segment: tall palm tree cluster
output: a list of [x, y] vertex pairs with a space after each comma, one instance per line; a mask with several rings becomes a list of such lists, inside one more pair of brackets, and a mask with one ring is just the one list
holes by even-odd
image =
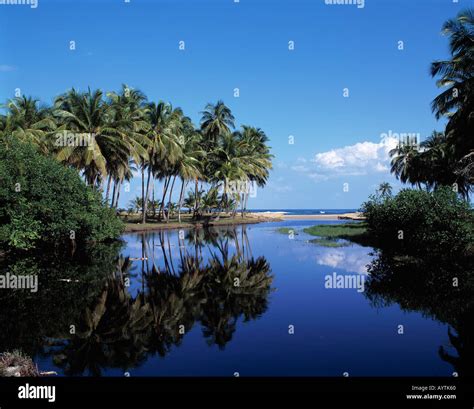
[[[159, 218], [168, 221], [172, 195], [179, 183], [179, 199], [176, 208], [181, 222], [181, 209], [184, 205], [191, 206], [196, 218], [212, 201], [212, 207], [233, 211], [234, 215], [239, 204], [244, 212], [249, 195], [249, 189], [243, 188], [252, 185], [265, 186], [272, 164], [268, 138], [261, 129], [249, 126], [236, 130], [232, 112], [222, 101], [207, 105], [203, 112], [199, 127], [195, 127], [190, 118], [184, 115], [182, 109], [165, 102], [149, 102], [141, 91], [122, 85], [121, 91], [104, 93], [99, 90], [78, 91], [73, 89], [55, 98], [53, 106], [44, 106], [31, 97], [21, 96], [8, 101], [5, 106], [7, 113], [0, 116], [0, 142], [10, 135], [26, 143], [34, 144], [42, 154], [53, 156], [61, 162], [78, 170], [87, 184], [104, 191], [106, 205], [117, 208], [123, 184], [130, 181], [136, 172], [141, 173], [141, 200], [135, 200], [133, 206], [142, 209], [142, 223], [146, 222], [149, 209], [158, 210]], [[154, 198], [154, 188], [156, 180], [162, 182], [161, 201]], [[185, 199], [186, 185], [192, 182], [194, 186]], [[203, 185], [209, 191], [204, 195]]]
[[452, 185], [464, 197], [468, 197], [474, 182], [474, 9], [463, 10], [455, 19], [448, 20], [443, 27], [443, 33], [449, 37], [451, 58], [448, 60], [432, 62], [431, 73], [433, 77], [438, 77], [437, 86], [445, 90], [432, 101], [432, 109], [438, 120], [442, 117], [447, 118], [447, 124], [444, 132], [435, 132], [426, 140], [418, 146], [410, 143], [401, 143], [389, 153], [392, 157], [392, 166], [391, 171], [403, 182], [420, 187], [424, 185], [428, 190], [444, 185]]

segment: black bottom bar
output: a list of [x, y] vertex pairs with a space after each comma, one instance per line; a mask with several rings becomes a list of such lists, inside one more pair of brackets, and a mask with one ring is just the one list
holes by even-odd
[[[129, 378], [0, 378], [0, 409], [21, 408], [171, 408], [273, 408], [411, 408], [474, 408], [474, 379], [446, 378], [234, 378]], [[55, 386], [54, 402], [48, 402], [47, 398], [34, 397], [31, 386]], [[20, 398], [19, 394], [28, 392], [30, 398]], [[35, 389], [36, 396], [42, 392]]]

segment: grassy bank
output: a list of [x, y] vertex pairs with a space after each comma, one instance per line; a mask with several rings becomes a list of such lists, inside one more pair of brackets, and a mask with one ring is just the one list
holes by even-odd
[[366, 234], [367, 228], [364, 223], [344, 223], [346, 224], [328, 225], [330, 224], [320, 225], [316, 225], [303, 229], [304, 232], [313, 236], [323, 237], [327, 239], [350, 239], [362, 235]]
[[370, 245], [370, 241], [367, 232], [367, 227], [365, 223], [344, 223], [346, 224], [327, 225], [329, 224], [321, 225], [316, 225], [303, 229], [304, 232], [312, 236], [316, 236], [317, 238], [309, 241], [311, 242], [326, 247], [343, 247], [349, 244], [338, 240], [347, 240], [362, 245]]
[[[365, 223], [347, 223], [330, 225], [332, 224], [316, 225], [302, 229], [302, 231], [307, 234], [318, 237], [309, 241], [310, 242], [325, 247], [333, 247], [331, 248], [344, 247], [350, 244], [346, 241], [352, 241], [364, 245], [368, 245], [369, 238], [367, 232], [367, 227]], [[283, 227], [276, 229], [277, 233], [289, 235], [290, 234], [297, 235], [299, 234], [297, 230], [291, 227]]]

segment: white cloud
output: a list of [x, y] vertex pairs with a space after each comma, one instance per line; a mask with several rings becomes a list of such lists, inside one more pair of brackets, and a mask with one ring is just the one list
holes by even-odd
[[396, 147], [399, 140], [391, 136], [383, 139], [378, 143], [366, 141], [316, 154], [313, 159], [309, 161], [310, 165], [302, 165], [304, 162], [298, 159], [297, 164], [291, 167], [292, 170], [305, 173], [312, 179], [316, 181], [323, 181], [332, 177], [343, 176], [359, 176], [374, 173], [389, 172], [389, 167], [390, 159], [389, 154], [390, 150]]
[[361, 274], [367, 274], [367, 265], [371, 263], [372, 257], [365, 247], [353, 246], [342, 249], [320, 249], [317, 254], [317, 264], [326, 266], [343, 270], [349, 272], [353, 272]]
[[342, 149], [333, 150], [323, 153], [319, 153], [315, 155], [315, 159], [313, 160], [319, 167], [324, 168], [331, 169], [340, 168], [344, 166], [345, 162], [344, 158], [342, 156], [344, 155], [344, 151], [348, 151], [347, 147]]

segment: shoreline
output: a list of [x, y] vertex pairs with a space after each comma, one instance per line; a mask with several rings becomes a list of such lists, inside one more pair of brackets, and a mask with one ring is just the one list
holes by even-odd
[[198, 228], [215, 227], [224, 226], [241, 225], [254, 224], [268, 222], [275, 222], [282, 221], [282, 219], [258, 215], [251, 213], [247, 213], [243, 219], [239, 214], [234, 218], [222, 217], [218, 220], [214, 220], [190, 222], [189, 221], [183, 222], [172, 221], [168, 223], [159, 223], [153, 222], [144, 224], [138, 223], [132, 223], [124, 221], [125, 227], [123, 234], [128, 233], [165, 230]]
[[365, 219], [361, 213], [355, 212], [354, 213], [334, 214], [330, 214], [308, 215], [283, 215], [283, 220], [357, 220], [361, 221]]
[[333, 221], [342, 220], [356, 220], [360, 221], [365, 220], [362, 213], [358, 212], [345, 213], [339, 214], [287, 214], [283, 212], [273, 212], [269, 213], [249, 213], [256, 217], [262, 214], [273, 221], [298, 220], [335, 220]]
[[359, 213], [332, 214], [308, 215], [289, 215], [279, 212], [273, 213], [247, 213], [243, 219], [239, 214], [234, 218], [222, 217], [218, 220], [214, 220], [190, 222], [188, 221], [180, 223], [174, 221], [167, 223], [159, 223], [153, 222], [144, 224], [138, 223], [133, 223], [124, 221], [125, 227], [123, 234], [129, 233], [153, 231], [180, 229], [200, 228], [251, 224], [255, 224], [269, 222], [279, 222], [287, 220], [355, 220], [359, 221], [364, 220], [363, 216]]

